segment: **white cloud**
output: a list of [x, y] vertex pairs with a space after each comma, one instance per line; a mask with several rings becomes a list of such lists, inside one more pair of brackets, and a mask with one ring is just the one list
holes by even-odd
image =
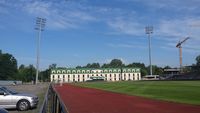
[[[189, 18], [170, 20], [161, 20], [154, 29], [153, 37], [154, 39], [152, 40], [158, 39], [163, 47], [161, 47], [162, 49], [173, 50], [174, 50], [177, 43], [185, 38], [189, 36], [191, 38], [183, 44], [184, 49], [185, 47], [185, 52], [190, 53], [192, 53], [199, 52], [200, 44], [200, 31], [199, 33], [200, 27], [200, 18], [196, 17], [192, 17], [194, 18]], [[121, 35], [126, 34], [136, 36], [145, 36], [143, 24], [133, 20], [130, 20], [126, 18], [119, 18], [114, 21], [109, 21], [108, 25], [112, 28], [115, 32], [110, 33], [116, 35]], [[117, 48], [144, 48], [143, 46], [139, 46], [132, 44], [113, 44], [111, 43], [106, 45]]]
[[25, 9], [28, 13], [40, 16], [49, 16], [51, 12], [54, 12], [55, 10], [50, 9], [52, 5], [49, 1], [49, 3], [36, 1], [32, 3], [27, 3], [24, 7], [24, 11]]
[[169, 20], [161, 20], [161, 22], [159, 24], [157, 31], [155, 31], [156, 33], [156, 35], [171, 36], [180, 37], [184, 37], [189, 36], [194, 38], [198, 40], [199, 39], [200, 39], [198, 36], [200, 35], [200, 32], [197, 31], [195, 27], [195, 26], [199, 25], [199, 30], [200, 28], [200, 18], [196, 17], [192, 18], [181, 19]]
[[176, 11], [184, 11], [182, 10], [193, 12], [191, 11], [198, 10], [199, 8], [200, 1], [198, 0], [125, 0], [127, 1], [139, 3], [145, 4], [145, 5], [150, 7], [150, 9], [157, 9], [155, 10], [162, 9], [168, 9]]
[[6, 2], [1, 1], [0, 4], [2, 4], [6, 7], [0, 7], [0, 9], [4, 9], [0, 11], [0, 15], [1, 13], [10, 12], [7, 14], [12, 14], [12, 10], [10, 8], [16, 9], [17, 11], [21, 11], [27, 15], [27, 14], [32, 17], [42, 17], [47, 19], [47, 27], [51, 29], [59, 29], [76, 28], [80, 27], [84, 24], [91, 21], [95, 21], [96, 19], [95, 17], [89, 14], [86, 10], [82, 10], [81, 7], [83, 7], [78, 1], [72, 2], [60, 1], [48, 0], [50, 1], [30, 0], [19, 0], [18, 2], [8, 1], [4, 1]]
[[134, 22], [138, 20], [131, 20], [127, 18], [115, 18], [117, 19], [108, 22], [108, 25], [112, 28], [117, 32], [119, 32], [123, 34], [133, 35], [137, 36], [138, 35], [144, 34], [144, 26], [141, 24], [137, 22]]
[[[144, 36], [145, 34], [144, 27], [146, 26], [144, 22], [140, 20], [143, 17], [138, 17], [137, 12], [133, 10], [132, 11], [115, 7], [97, 6], [93, 6], [84, 3], [90, 1], [82, 1], [82, 3], [78, 3], [81, 1], [57, 1], [53, 0], [49, 1], [29, 0], [20, 0], [17, 2], [12, 2], [4, 0], [1, 0], [0, 4], [7, 4], [4, 6], [9, 6], [8, 8], [13, 6], [19, 9], [19, 8], [30, 15], [35, 17], [40, 16], [47, 18], [47, 27], [51, 29], [61, 29], [74, 28], [78, 28], [84, 24], [88, 23], [92, 21], [101, 20], [101, 22], [106, 23], [111, 30], [111, 31], [104, 34], [117, 35], [123, 35]], [[154, 27], [153, 37], [165, 42], [166, 47], [170, 46], [169, 43], [176, 44], [180, 40], [187, 36], [192, 37], [190, 41], [194, 40], [193, 42], [200, 42], [200, 34], [198, 25], [200, 25], [200, 17], [194, 17], [171, 19], [172, 20], [162, 19], [164, 20], [158, 19], [158, 20]], [[188, 8], [188, 10], [193, 9], [191, 10], [198, 8], [200, 1], [198, 0], [189, 0], [191, 1], [183, 0], [150, 0], [152, 1], [146, 0], [125, 0], [128, 1], [139, 2], [155, 8], [171, 8], [175, 10], [183, 9]], [[117, 47], [124, 47], [129, 48], [134, 46], [122, 44]], [[190, 46], [193, 46], [193, 43], [189, 43]], [[196, 26], [191, 28], [191, 25]], [[197, 48], [200, 46], [196, 47]]]
[[136, 44], [138, 45], [134, 44], [127, 44], [123, 43], [125, 44], [120, 44], [108, 43], [107, 46], [115, 48], [133, 48], [142, 49], [146, 49], [148, 48], [142, 45]]
[[7, 3], [6, 0], [0, 0], [0, 15], [5, 14], [9, 14], [9, 13], [6, 7], [7, 7]]
[[1, 4], [5, 4], [6, 0], [1, 0], [0, 3]]
[[87, 13], [85, 12], [80, 11], [76, 10], [77, 11], [74, 11], [70, 13], [68, 11], [67, 15], [69, 15], [69, 17], [75, 18], [79, 18], [79, 19], [88, 21], [95, 20], [95, 18]]
[[[188, 18], [190, 19], [185, 18], [187, 19], [183, 19], [169, 20], [162, 20], [158, 27], [157, 31], [155, 31], [156, 33], [154, 34], [158, 36], [155, 37], [157, 37], [161, 40], [165, 40], [166, 42], [166, 47], [175, 47], [176, 43], [177, 45], [178, 41], [180, 41], [187, 37], [190, 37], [190, 39], [186, 41], [183, 45], [188, 48], [188, 51], [194, 51], [195, 48], [200, 48], [200, 44], [199, 46], [200, 40], [200, 31], [199, 33], [200, 27], [200, 18]], [[198, 25], [199, 25], [199, 27], [195, 27]]]

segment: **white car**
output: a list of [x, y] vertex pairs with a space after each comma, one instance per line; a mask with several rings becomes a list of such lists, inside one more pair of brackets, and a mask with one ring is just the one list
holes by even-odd
[[37, 96], [30, 94], [19, 93], [9, 89], [5, 87], [0, 86], [0, 108], [11, 109], [16, 108], [21, 111], [27, 110], [31, 108], [33, 108], [37, 106], [39, 100]]

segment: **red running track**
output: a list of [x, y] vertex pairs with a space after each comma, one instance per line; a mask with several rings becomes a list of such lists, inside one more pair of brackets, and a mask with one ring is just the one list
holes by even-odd
[[200, 106], [190, 105], [186, 104], [182, 104], [170, 102], [161, 101], [134, 96], [130, 96], [128, 95], [109, 92], [95, 89], [87, 88], [83, 88], [76, 86], [74, 86], [69, 84], [65, 84], [62, 86], [55, 86], [55, 88], [59, 94], [67, 108], [69, 112], [70, 113], [200, 113]]

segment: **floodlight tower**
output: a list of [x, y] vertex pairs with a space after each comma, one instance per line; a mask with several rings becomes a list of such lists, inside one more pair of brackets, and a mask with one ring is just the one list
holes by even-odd
[[150, 36], [153, 32], [153, 26], [146, 26], [145, 29], [146, 34], [148, 35], [149, 45], [149, 56], [150, 70], [150, 75], [152, 75], [152, 67], [151, 54], [151, 36]]
[[37, 55], [36, 68], [37, 68], [36, 75], [35, 83], [37, 86], [38, 81], [39, 69], [39, 64], [40, 60], [39, 62], [40, 56], [40, 46], [41, 32], [44, 31], [45, 23], [46, 23], [46, 19], [44, 18], [37, 17], [36, 20], [36, 25], [35, 30], [39, 31], [38, 32], [37, 43]]

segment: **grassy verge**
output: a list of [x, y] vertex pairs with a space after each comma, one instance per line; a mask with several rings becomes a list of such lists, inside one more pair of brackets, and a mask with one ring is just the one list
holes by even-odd
[[127, 94], [130, 95], [134, 95], [139, 96], [156, 99], [182, 103], [186, 103], [191, 104], [200, 105], [200, 81], [130, 81], [126, 82], [101, 82], [81, 83], [77, 83], [74, 85], [78, 85], [82, 87], [86, 87], [100, 89], [114, 92]]
[[37, 108], [32, 109], [27, 111], [21, 111], [24, 113], [39, 113], [40, 110], [40, 106], [41, 107], [43, 103], [44, 97], [46, 93], [48, 87], [49, 86], [45, 87], [44, 88], [40, 90], [40, 93], [39, 91], [37, 95], [39, 99], [39, 104], [38, 102]]

